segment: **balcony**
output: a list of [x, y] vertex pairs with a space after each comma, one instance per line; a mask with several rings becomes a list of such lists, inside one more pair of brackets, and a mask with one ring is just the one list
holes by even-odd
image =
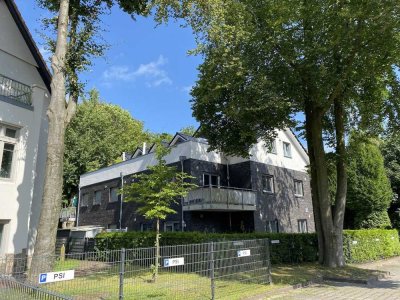
[[31, 87], [22, 83], [7, 77], [0, 74], [0, 99], [2, 98], [14, 100], [18, 103], [29, 106], [33, 105], [32, 104], [31, 98], [32, 92]]
[[183, 204], [183, 211], [204, 211], [206, 210], [211, 211], [256, 211], [256, 195], [255, 191], [243, 189], [220, 187], [202, 187], [189, 192], [185, 198]]

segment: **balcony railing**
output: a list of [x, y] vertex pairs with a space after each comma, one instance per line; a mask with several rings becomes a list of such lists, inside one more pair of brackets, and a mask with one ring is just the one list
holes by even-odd
[[64, 222], [65, 221], [75, 221], [76, 219], [76, 207], [65, 207], [67, 208], [62, 208], [60, 212], [60, 221]]
[[29, 86], [0, 74], [0, 95], [10, 99], [12, 99], [24, 104], [28, 105], [32, 105], [31, 97], [32, 93], [32, 89]]
[[256, 211], [256, 195], [255, 191], [243, 189], [220, 187], [203, 187], [190, 191], [184, 200], [183, 209], [187, 211], [204, 210], [223, 210], [238, 211], [243, 210], [252, 211]]

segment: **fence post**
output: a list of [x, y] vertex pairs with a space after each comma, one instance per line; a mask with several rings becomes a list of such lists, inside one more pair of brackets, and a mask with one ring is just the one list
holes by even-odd
[[120, 300], [124, 299], [124, 281], [125, 263], [125, 248], [122, 248], [121, 251], [120, 265], [119, 276], [119, 298]]
[[214, 242], [211, 242], [210, 245], [210, 269], [211, 287], [211, 299], [214, 300], [215, 298], [215, 288], [214, 267], [215, 269], [214, 262]]
[[270, 249], [270, 240], [268, 239], [266, 239], [266, 246], [265, 244], [266, 250], [266, 255], [268, 270], [268, 278], [269, 284], [273, 285], [271, 269], [272, 268], [271, 266]]

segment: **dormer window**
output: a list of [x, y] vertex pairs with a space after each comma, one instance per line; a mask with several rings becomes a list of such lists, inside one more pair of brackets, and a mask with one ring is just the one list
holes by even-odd
[[290, 158], [292, 157], [291, 148], [291, 144], [286, 142], [283, 142], [283, 152], [285, 157]]

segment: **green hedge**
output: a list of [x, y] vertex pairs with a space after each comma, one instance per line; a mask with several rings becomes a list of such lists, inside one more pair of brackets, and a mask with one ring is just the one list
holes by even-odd
[[394, 256], [400, 255], [400, 244], [397, 230], [371, 229], [366, 229], [362, 230], [344, 230], [344, 252], [348, 262], [362, 262], [371, 261]]
[[[300, 234], [278, 233], [248, 233], [244, 234], [226, 233], [227, 234], [217, 233], [185, 232], [167, 232], [162, 234], [161, 245], [176, 245], [204, 243], [214, 241], [246, 240], [251, 239], [263, 239], [267, 238], [274, 241], [279, 241], [279, 243], [270, 243], [270, 249], [271, 259], [272, 263], [281, 263], [312, 262], [317, 260], [317, 242], [315, 234]], [[96, 236], [96, 247], [100, 250], [114, 250], [124, 248], [153, 247], [155, 239], [155, 232], [132, 232], [122, 233], [102, 233]]]
[[[244, 240], [253, 239], [262, 239], [267, 238], [271, 240], [270, 247], [271, 263], [290, 263], [313, 262], [318, 260], [318, 253], [317, 238], [315, 234], [281, 233], [248, 233], [244, 234], [234, 233], [225, 233], [177, 232], [167, 232], [162, 234], [161, 245], [176, 245], [204, 243], [214, 241]], [[361, 262], [370, 261], [393, 256], [400, 255], [400, 246], [398, 234], [397, 230], [371, 229], [367, 230], [344, 230], [344, 253], [348, 262]], [[137, 232], [133, 231], [124, 233], [102, 233], [96, 236], [96, 247], [100, 250], [114, 250], [124, 248], [154, 247], [155, 232]], [[279, 243], [272, 243], [278, 239]]]

